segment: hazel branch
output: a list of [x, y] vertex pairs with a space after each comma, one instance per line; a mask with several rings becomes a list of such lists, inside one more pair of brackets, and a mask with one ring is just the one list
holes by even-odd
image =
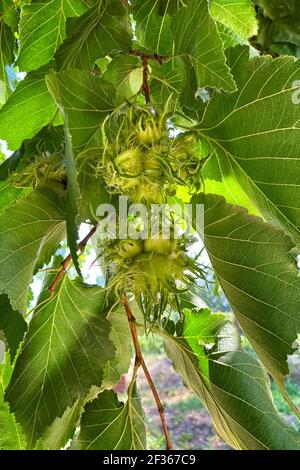
[[124, 292], [123, 297], [123, 304], [126, 312], [134, 346], [135, 352], [135, 367], [137, 368], [141, 366], [145, 375], [155, 400], [160, 417], [165, 438], [166, 442], [166, 450], [172, 450], [172, 444], [169, 435], [163, 407], [160, 398], [153, 381], [142, 354], [138, 338], [138, 336], [135, 324], [135, 318], [130, 307], [126, 294]]
[[161, 65], [163, 64], [163, 62], [168, 60], [170, 58], [167, 56], [160, 55], [156, 53], [152, 54], [148, 54], [143, 52], [139, 50], [132, 50], [130, 54], [141, 58], [142, 60], [146, 58], [148, 60], [153, 60], [157, 62]]
[[164, 56], [162, 56], [156, 53], [154, 54], [148, 54], [138, 50], [132, 50], [130, 54], [140, 58], [141, 58], [142, 62], [143, 70], [143, 90], [147, 105], [151, 104], [151, 97], [149, 81], [149, 71], [148, 64], [149, 60], [153, 60], [157, 62], [161, 65], [162, 65], [164, 61], [168, 59], [168, 57]]
[[[62, 267], [58, 274], [52, 283], [49, 288], [51, 295], [53, 295], [55, 291], [57, 286], [66, 273], [69, 265], [72, 260], [72, 257], [71, 252], [64, 260], [61, 265]], [[77, 248], [82, 252], [83, 252], [88, 242], [95, 233], [97, 229], [97, 225], [95, 225], [82, 241], [78, 244]]]

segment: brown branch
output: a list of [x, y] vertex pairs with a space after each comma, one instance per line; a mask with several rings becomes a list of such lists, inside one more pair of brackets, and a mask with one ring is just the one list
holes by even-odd
[[148, 54], [143, 52], [139, 50], [132, 50], [130, 54], [140, 58], [141, 58], [142, 62], [143, 70], [143, 90], [147, 105], [151, 103], [151, 96], [149, 82], [149, 71], [148, 64], [149, 60], [154, 60], [158, 62], [161, 66], [165, 60], [169, 59], [168, 58], [167, 56], [162, 56], [156, 53], [154, 54]]
[[157, 61], [160, 65], [162, 65], [164, 61], [168, 60], [170, 58], [167, 56], [163, 56], [156, 53], [152, 54], [148, 54], [143, 52], [139, 50], [132, 50], [131, 52], [131, 56], [132, 55], [139, 57], [143, 60], [144, 59]]
[[[67, 269], [69, 265], [72, 260], [72, 257], [71, 252], [64, 260], [61, 265], [62, 267], [58, 274], [52, 283], [49, 288], [50, 293], [53, 295], [56, 289], [56, 288], [61, 280], [65, 275], [67, 271]], [[92, 229], [87, 235], [78, 245], [78, 252], [79, 250], [83, 252], [88, 242], [95, 233], [97, 229], [97, 225], [92, 228]]]
[[169, 435], [164, 412], [164, 409], [159, 396], [148, 369], [143, 357], [139, 343], [138, 336], [135, 324], [136, 319], [135, 318], [130, 307], [126, 294], [124, 292], [123, 297], [123, 304], [125, 308], [130, 328], [134, 346], [135, 352], [135, 366], [141, 366], [143, 370], [153, 395], [155, 400], [160, 417], [164, 434], [166, 441], [166, 450], [172, 450], [172, 444]]
[[161, 66], [165, 60], [169, 59], [168, 58], [167, 56], [162, 56], [156, 53], [154, 54], [148, 54], [143, 52], [139, 50], [132, 50], [130, 54], [140, 58], [141, 58], [143, 67], [143, 89], [147, 105], [151, 103], [151, 96], [149, 82], [149, 74], [148, 61], [150, 60], [154, 60], [158, 62]]

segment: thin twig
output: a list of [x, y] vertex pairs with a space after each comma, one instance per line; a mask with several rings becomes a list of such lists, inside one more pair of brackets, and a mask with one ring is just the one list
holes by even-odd
[[[66, 273], [69, 265], [72, 260], [72, 257], [71, 252], [64, 260], [61, 265], [62, 267], [58, 274], [52, 283], [49, 288], [50, 293], [53, 294], [55, 291], [57, 286]], [[87, 235], [78, 245], [78, 252], [80, 249], [81, 253], [85, 248], [88, 242], [95, 233], [97, 229], [97, 225], [95, 225], [92, 229]]]
[[166, 450], [172, 450], [172, 444], [169, 435], [164, 412], [164, 409], [159, 396], [148, 369], [143, 357], [139, 343], [137, 332], [135, 324], [136, 319], [135, 318], [130, 307], [126, 294], [124, 292], [123, 297], [123, 304], [125, 308], [127, 315], [129, 324], [134, 346], [135, 352], [135, 367], [141, 366], [143, 370], [153, 395], [155, 400], [160, 417], [164, 434], [166, 441]]

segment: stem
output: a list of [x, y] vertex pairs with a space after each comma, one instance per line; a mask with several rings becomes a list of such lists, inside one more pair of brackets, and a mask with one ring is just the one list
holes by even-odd
[[156, 53], [154, 54], [148, 54], [143, 52], [139, 50], [132, 50], [130, 54], [141, 58], [142, 59], [146, 58], [148, 60], [153, 60], [157, 61], [161, 66], [165, 60], [166, 61], [170, 58], [167, 56], [163, 56]]
[[149, 74], [148, 61], [150, 60], [154, 60], [158, 62], [161, 66], [163, 63], [163, 61], [168, 59], [168, 57], [162, 56], [156, 53], [154, 54], [147, 54], [141, 51], [137, 50], [132, 50], [130, 54], [138, 57], [141, 58], [143, 67], [143, 89], [147, 105], [151, 104], [151, 98], [149, 82]]
[[[66, 273], [69, 265], [72, 260], [72, 256], [70, 253], [64, 260], [61, 265], [62, 267], [58, 274], [52, 283], [49, 288], [50, 293], [53, 295], [55, 291], [57, 286]], [[77, 249], [83, 252], [88, 242], [95, 233], [97, 229], [97, 225], [95, 225], [85, 238], [79, 243]]]
[[128, 301], [126, 294], [124, 292], [123, 297], [123, 303], [126, 312], [133, 341], [135, 352], [135, 369], [141, 366], [143, 370], [155, 400], [160, 417], [164, 434], [166, 441], [166, 450], [172, 450], [172, 444], [169, 435], [164, 412], [164, 409], [157, 391], [147, 367], [142, 354], [139, 342], [136, 328], [135, 323], [136, 320], [133, 314]]

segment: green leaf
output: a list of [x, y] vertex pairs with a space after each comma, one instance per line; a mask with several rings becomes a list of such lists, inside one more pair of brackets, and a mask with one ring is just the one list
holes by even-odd
[[300, 25], [299, 27], [300, 16], [299, 5], [298, 0], [258, 0], [258, 3], [263, 7], [265, 14], [277, 23], [283, 26], [287, 29], [296, 33], [300, 33]]
[[115, 86], [117, 95], [117, 102], [124, 102], [125, 99], [129, 100], [141, 90], [143, 83], [143, 73], [140, 58], [131, 56], [122, 55], [118, 55], [107, 65], [107, 69], [103, 76], [103, 79], [111, 83]]
[[257, 39], [258, 48], [266, 52], [270, 52], [276, 55], [293, 55], [298, 58], [300, 57], [300, 32], [297, 34], [284, 25], [276, 21], [273, 21], [264, 14], [262, 10], [258, 9], [259, 33]]
[[18, 85], [14, 93], [10, 95], [6, 103], [0, 111], [0, 138], [6, 141], [10, 150], [17, 150], [25, 139], [31, 138], [41, 129], [54, 120], [57, 114], [57, 107], [48, 90], [45, 81], [45, 76], [44, 71], [39, 71], [30, 74], [22, 81]]
[[[219, 334], [219, 342], [208, 356], [209, 362], [209, 381], [199, 367], [199, 358], [197, 348], [193, 351], [185, 340], [164, 334], [166, 351], [171, 360], [176, 371], [181, 374], [185, 385], [193, 390], [201, 399], [209, 411], [215, 428], [220, 437], [235, 449], [263, 450], [291, 450], [300, 448], [300, 438], [297, 432], [292, 429], [280, 419], [274, 407], [271, 397], [268, 378], [257, 360], [251, 355], [243, 351], [233, 349], [231, 344], [232, 328], [225, 327]], [[201, 315], [198, 315], [199, 327], [201, 332]], [[193, 328], [196, 332], [196, 322]]]
[[214, 194], [219, 195], [224, 197], [226, 201], [230, 204], [236, 204], [243, 207], [247, 209], [249, 213], [256, 216], [261, 217], [260, 213], [256, 206], [255, 206], [244, 192], [234, 175], [227, 175], [221, 182], [216, 180], [206, 179], [204, 180], [205, 184], [205, 190], [207, 194]]
[[80, 432], [76, 442], [76, 448], [83, 450], [142, 450], [146, 448], [146, 440], [145, 433], [144, 416], [139, 397], [135, 389], [129, 395], [126, 403], [119, 402], [116, 394], [112, 391], [105, 391], [97, 398], [86, 405], [81, 421]]
[[38, 2], [23, 5], [21, 11], [21, 16], [19, 30], [19, 52], [17, 64], [22, 71], [28, 72], [37, 69], [46, 64], [52, 59], [55, 52], [66, 37], [66, 19], [73, 16], [79, 16], [85, 12], [87, 8], [81, 0], [39, 0]]
[[[86, 221], [97, 222], [96, 212], [99, 205], [104, 204], [111, 203], [111, 195], [107, 191], [104, 183], [102, 179], [95, 177], [95, 171], [93, 171], [87, 163], [81, 169], [78, 174], [78, 180], [80, 188], [81, 198], [79, 208], [79, 221], [83, 222]], [[101, 153], [101, 149], [91, 149], [91, 152], [95, 152], [95, 158], [97, 158], [97, 154]], [[77, 157], [80, 158], [80, 155]]]
[[4, 400], [4, 395], [5, 389], [9, 382], [13, 369], [13, 368], [9, 363], [9, 358], [6, 354], [6, 359], [4, 364], [0, 364], [0, 427], [1, 431], [0, 436], [0, 450], [23, 450], [26, 444], [24, 435], [23, 435], [21, 427], [16, 421], [14, 415], [10, 413], [9, 406]]
[[78, 399], [72, 407], [68, 407], [61, 418], [56, 418], [49, 428], [47, 429], [42, 438], [43, 448], [47, 450], [59, 450], [65, 447], [74, 434], [79, 421], [83, 406], [83, 399]]
[[[202, 118], [204, 112], [212, 89], [207, 87], [199, 89], [197, 83], [195, 71], [191, 66], [183, 67], [182, 74], [182, 78], [183, 82], [182, 87], [182, 91], [180, 97], [180, 102], [181, 106], [186, 118], [190, 118], [196, 122], [200, 122]], [[198, 91], [195, 95], [195, 91], [198, 87]]]
[[14, 49], [15, 39], [12, 31], [10, 27], [3, 21], [2, 22], [0, 17], [0, 86], [1, 84], [1, 80], [4, 84], [4, 94], [3, 98], [0, 94], [0, 103], [4, 104], [10, 92], [10, 81], [9, 76], [6, 70], [6, 67], [14, 62]]
[[257, 34], [257, 22], [254, 7], [251, 0], [213, 0], [211, 6], [211, 11], [213, 18], [227, 27], [235, 34], [246, 40]]
[[227, 322], [223, 314], [211, 314], [210, 309], [203, 309], [195, 311], [185, 308], [183, 311], [185, 316], [184, 327], [184, 336], [193, 351], [197, 354], [201, 371], [204, 376], [208, 377], [209, 371], [209, 363], [207, 355], [207, 350], [212, 348], [217, 343], [217, 335], [221, 329]]
[[14, 187], [10, 185], [7, 181], [0, 181], [0, 214], [4, 211], [10, 206], [14, 204], [17, 200], [19, 198], [25, 195], [30, 192], [30, 189], [26, 190], [19, 188]]
[[6, 295], [0, 295], [0, 328], [3, 332], [9, 348], [12, 363], [14, 359], [20, 344], [22, 342], [25, 333], [27, 329], [27, 324], [22, 315], [18, 311], [13, 310]]
[[1, 162], [0, 169], [0, 181], [3, 181], [7, 179], [10, 175], [18, 166], [18, 165], [24, 154], [24, 146], [21, 146], [21, 147], [2, 163]]
[[[162, 63], [161, 65], [155, 62], [151, 62], [151, 72], [150, 76], [151, 80], [151, 98], [155, 106], [159, 106], [163, 109], [165, 104], [170, 98], [171, 94], [174, 102], [173, 108], [176, 108], [178, 103], [179, 98], [183, 88], [183, 75], [182, 66], [180, 62], [176, 60], [172, 60]], [[195, 95], [191, 98], [195, 101]]]
[[171, 2], [168, 0], [132, 0], [133, 10], [133, 17], [136, 23], [135, 28], [135, 34], [137, 38], [138, 45], [150, 51], [169, 56], [173, 55], [173, 44], [171, 32], [171, 26], [172, 16], [179, 10], [183, 3], [182, 0], [174, 0]]
[[227, 96], [215, 94], [209, 103], [199, 129], [200, 133], [208, 139], [218, 155], [219, 161], [232, 171], [248, 195], [257, 206], [264, 217], [276, 225], [279, 225], [297, 240], [299, 240], [300, 224], [299, 202], [300, 196], [300, 160], [297, 156], [300, 143], [300, 107], [293, 104], [293, 84], [300, 72], [300, 63], [291, 58], [281, 58], [273, 60], [269, 57], [258, 57], [249, 59], [249, 48], [239, 47], [228, 51], [229, 60], [239, 91]]
[[244, 208], [228, 205], [222, 197], [211, 195], [193, 197], [192, 203], [204, 203], [204, 244], [221, 285], [244, 331], [255, 350], [271, 374], [281, 383], [288, 372], [287, 357], [294, 352], [293, 344], [299, 332], [300, 324], [300, 285], [297, 266], [289, 252], [295, 247], [290, 238], [283, 232], [266, 223], [261, 219], [249, 215]]
[[136, 32], [138, 43], [149, 51], [173, 58], [182, 62], [188, 76], [190, 69], [195, 72], [196, 79], [195, 86], [191, 91], [195, 97], [198, 87], [210, 86], [233, 92], [236, 88], [227, 66], [222, 43], [216, 26], [209, 13], [207, 0], [177, 0], [173, 2], [162, 0], [134, 0], [133, 5], [133, 16], [136, 22]]
[[[67, 408], [61, 417], [57, 417], [50, 426], [46, 429], [41, 438], [39, 438], [34, 448], [36, 450], [58, 450], [64, 448], [73, 437], [80, 419], [80, 416], [83, 410], [84, 399], [78, 399], [73, 406]], [[58, 269], [60, 269], [63, 258], [61, 255], [55, 255], [51, 263], [50, 268], [44, 275], [43, 281], [40, 294], [38, 298], [37, 305], [41, 305], [45, 301], [49, 300], [49, 288], [57, 276]]]
[[261, 214], [257, 207], [249, 197], [240, 183], [226, 160], [223, 160], [215, 150], [203, 168], [202, 174], [204, 182], [204, 192], [208, 194], [217, 194], [224, 197], [228, 203], [241, 206], [247, 209], [250, 214], [261, 217]]
[[[63, 122], [63, 119], [61, 125], [53, 127], [54, 126], [47, 126], [43, 128], [31, 139], [25, 141], [23, 145], [24, 149], [24, 155], [23, 159], [28, 161], [34, 161], [34, 159], [43, 159], [45, 162], [49, 156], [53, 157], [55, 156], [63, 158], [64, 157], [65, 137]], [[18, 170], [26, 165], [26, 161], [24, 166], [23, 160], [22, 162], [18, 168]]]
[[132, 357], [131, 338], [127, 317], [124, 313], [123, 305], [121, 308], [114, 310], [109, 314], [108, 319], [111, 325], [110, 340], [114, 344], [116, 351], [115, 357], [112, 361], [108, 361], [105, 367], [102, 388], [111, 388], [115, 386], [123, 375], [127, 373], [129, 369]]
[[[216, 25], [210, 16], [208, 9], [208, 5], [206, 0], [187, 0], [187, 7], [182, 7], [177, 13], [172, 21], [171, 28], [174, 39], [174, 44], [173, 55], [181, 58], [188, 74], [191, 67], [193, 68], [196, 76], [198, 88], [208, 86], [232, 92], [236, 90], [236, 86], [228, 68], [223, 50], [223, 46]], [[192, 90], [196, 93], [197, 89]]]
[[249, 45], [248, 41], [245, 41], [231, 30], [219, 22], [217, 22], [218, 30], [223, 43], [225, 49], [239, 45]]
[[107, 361], [114, 357], [114, 347], [108, 338], [110, 327], [105, 317], [105, 291], [97, 286], [87, 286], [78, 280], [70, 281], [66, 276], [60, 284], [56, 293], [49, 301], [41, 304], [31, 322], [10, 383], [6, 395], [12, 410], [21, 424], [27, 437], [28, 446], [32, 448], [36, 440], [55, 419], [63, 415], [67, 407], [72, 407], [79, 397], [85, 398], [92, 385], [98, 386], [102, 383], [103, 369]]
[[71, 19], [68, 24], [67, 30], [68, 34], [68, 38], [59, 49], [56, 55], [57, 62], [61, 70], [76, 68], [83, 70], [91, 70], [97, 60], [104, 57], [112, 51], [121, 51], [127, 53], [131, 52], [131, 28], [128, 11], [119, 0], [98, 0], [94, 6], [78, 19]]
[[3, 16], [2, 15], [3, 20], [14, 32], [17, 31], [18, 27], [18, 15], [16, 6], [16, 2], [13, 0], [0, 0], [0, 12]]
[[73, 70], [58, 73], [47, 76], [47, 84], [50, 91], [56, 101], [68, 116], [68, 126], [72, 136], [73, 146], [75, 151], [83, 147], [92, 146], [96, 146], [101, 140], [101, 125], [107, 116], [114, 110], [115, 94], [115, 89], [111, 84], [85, 71]]
[[0, 215], [0, 292], [7, 294], [14, 310], [25, 311], [27, 304], [27, 293], [34, 271], [48, 262], [60, 242], [64, 238], [65, 230], [65, 217], [60, 203], [54, 193], [47, 191], [37, 190], [25, 198], [21, 198], [15, 205]]

